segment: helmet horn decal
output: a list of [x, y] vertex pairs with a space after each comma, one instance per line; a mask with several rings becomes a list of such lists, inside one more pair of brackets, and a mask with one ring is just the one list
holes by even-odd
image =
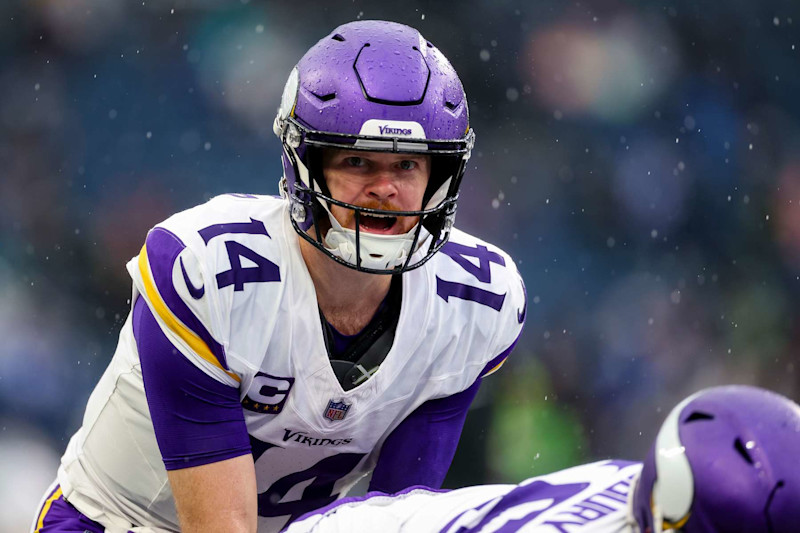
[[[694, 482], [691, 468], [685, 453], [685, 449], [680, 440], [679, 429], [680, 416], [685, 406], [698, 395], [694, 395], [685, 399], [669, 413], [658, 434], [656, 441], [656, 453], [655, 458], [657, 476], [653, 490], [653, 504], [663, 519], [665, 529], [669, 523], [673, 529], [677, 523], [685, 522], [689, 514], [694, 493]], [[660, 520], [655, 520], [657, 528]]]

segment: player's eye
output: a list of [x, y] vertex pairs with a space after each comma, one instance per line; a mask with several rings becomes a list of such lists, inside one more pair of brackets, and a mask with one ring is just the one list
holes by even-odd
[[407, 160], [403, 160], [399, 162], [399, 167], [403, 170], [411, 170], [415, 168], [416, 168], [417, 164], [415, 161]]
[[352, 167], [362, 167], [365, 165], [365, 161], [361, 157], [355, 156], [350, 156], [345, 159], [345, 163], [349, 166]]

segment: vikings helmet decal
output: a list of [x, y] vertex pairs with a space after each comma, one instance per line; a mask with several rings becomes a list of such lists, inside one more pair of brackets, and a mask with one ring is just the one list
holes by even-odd
[[[284, 174], [281, 191], [291, 202], [291, 221], [299, 235], [340, 263], [367, 272], [393, 274], [421, 266], [446, 242], [454, 221], [459, 187], [474, 141], [474, 134], [469, 127], [466, 97], [460, 80], [447, 59], [415, 29], [396, 23], [380, 21], [357, 21], [340, 26], [308, 51], [289, 76], [273, 128], [282, 141]], [[327, 188], [321, 167], [321, 151], [328, 148], [431, 155], [431, 173], [422, 205], [411, 211], [390, 211], [356, 206], [334, 199]], [[419, 221], [411, 231], [401, 235], [379, 235], [360, 230], [358, 222], [362, 216], [417, 216]], [[356, 229], [343, 228], [330, 212], [331, 204], [354, 210]]]
[[800, 521], [800, 470], [796, 457], [800, 444], [800, 406], [776, 393], [750, 386], [727, 386], [707, 389], [687, 398], [668, 415], [645, 462], [634, 493], [633, 513], [641, 532], [659, 533], [669, 531], [692, 533], [727, 531], [740, 531], [774, 533], [792, 531]]

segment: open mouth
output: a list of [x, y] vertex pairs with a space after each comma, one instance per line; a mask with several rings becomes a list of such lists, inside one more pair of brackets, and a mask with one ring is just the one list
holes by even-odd
[[362, 213], [359, 218], [359, 227], [364, 231], [375, 233], [390, 233], [397, 223], [398, 217], [383, 215], [368, 215]]

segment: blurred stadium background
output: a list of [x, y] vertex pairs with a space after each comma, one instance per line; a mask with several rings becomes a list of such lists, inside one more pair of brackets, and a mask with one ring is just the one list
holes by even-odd
[[70, 435], [78, 426], [88, 394], [110, 358], [129, 305], [130, 284], [123, 264], [139, 250], [147, 229], [170, 214], [224, 192], [277, 193], [280, 148], [270, 129], [285, 78], [304, 51], [340, 23], [359, 18], [386, 18], [416, 26], [450, 58], [466, 85], [478, 145], [463, 186], [458, 225], [503, 247], [517, 259], [529, 296], [527, 328], [510, 363], [486, 382], [468, 423], [447, 485], [517, 480], [579, 462], [606, 457], [642, 458], [664, 414], [680, 397], [705, 386], [726, 383], [757, 383], [798, 399], [798, 350], [800, 343], [800, 6], [791, 0], [525, 1], [419, 2], [203, 0], [14, 0], [0, 5], [0, 531], [24, 531]]

